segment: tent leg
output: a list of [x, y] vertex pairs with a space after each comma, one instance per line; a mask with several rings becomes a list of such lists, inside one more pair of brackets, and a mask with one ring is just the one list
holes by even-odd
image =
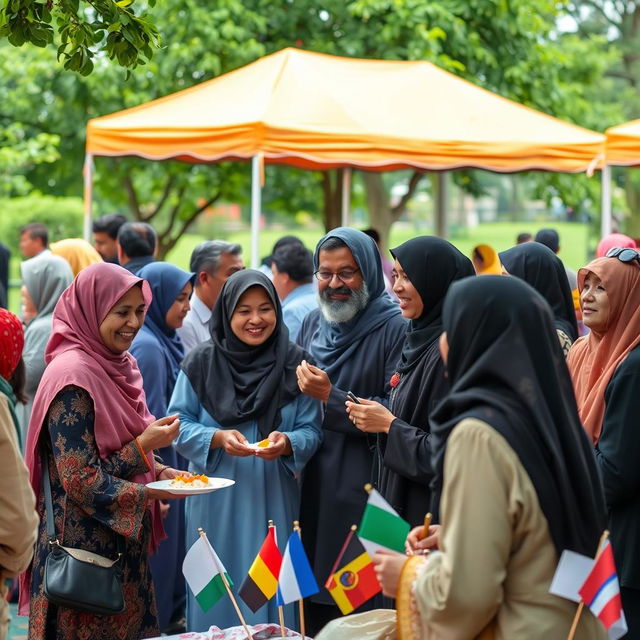
[[602, 168], [601, 177], [601, 236], [603, 237], [612, 232], [612, 213], [611, 190], [611, 165], [606, 165]]
[[252, 176], [251, 199], [251, 267], [255, 269], [259, 267], [260, 262], [259, 255], [259, 238], [261, 211], [261, 174], [260, 157], [257, 155], [252, 157]]
[[445, 239], [448, 234], [447, 216], [448, 196], [448, 172], [441, 171], [436, 174], [437, 186], [435, 217], [435, 235]]
[[87, 242], [91, 242], [92, 224], [92, 204], [93, 182], [93, 155], [88, 153], [85, 156], [85, 161], [83, 170], [84, 188], [84, 207], [83, 230], [83, 237]]
[[349, 219], [351, 199], [352, 167], [345, 167], [343, 170], [342, 193], [341, 206], [341, 225], [345, 227], [349, 225]]

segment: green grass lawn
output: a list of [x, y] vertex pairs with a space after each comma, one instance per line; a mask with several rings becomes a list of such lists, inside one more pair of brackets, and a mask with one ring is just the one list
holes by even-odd
[[[469, 255], [475, 245], [483, 243], [489, 244], [499, 251], [512, 247], [519, 232], [527, 231], [533, 234], [541, 228], [550, 226], [556, 229], [560, 235], [561, 243], [560, 256], [568, 267], [576, 269], [588, 262], [589, 258], [588, 249], [589, 225], [572, 223], [527, 223], [501, 222], [483, 224], [471, 229], [465, 228], [453, 232], [449, 240], [461, 250], [465, 255]], [[275, 241], [284, 235], [294, 234], [301, 238], [308, 248], [313, 249], [323, 234], [322, 229], [293, 229], [265, 230], [260, 233], [260, 256], [268, 255]], [[201, 235], [189, 234], [182, 237], [174, 249], [169, 254], [167, 260], [182, 268], [188, 269], [191, 252], [198, 243], [207, 238]], [[394, 247], [413, 237], [425, 233], [406, 226], [396, 224], [391, 232], [390, 247]], [[225, 240], [238, 243], [242, 246], [246, 264], [250, 263], [250, 232], [246, 230], [223, 235]], [[19, 291], [16, 287], [10, 289], [9, 306], [12, 311], [18, 312], [20, 307]], [[19, 258], [14, 254], [11, 267], [12, 278], [19, 278]]]
[[[461, 229], [448, 239], [466, 255], [470, 255], [474, 246], [482, 243], [489, 244], [499, 251], [506, 249], [514, 245], [517, 234], [526, 231], [533, 234], [541, 228], [553, 226], [560, 234], [561, 242], [560, 256], [567, 266], [576, 269], [588, 262], [588, 243], [589, 229], [588, 225], [571, 223], [524, 223], [503, 222], [482, 224], [472, 229]], [[290, 229], [292, 230], [265, 230], [260, 233], [260, 256], [268, 255], [275, 241], [284, 235], [294, 234], [301, 238], [308, 248], [313, 249], [323, 234], [322, 230]], [[188, 268], [190, 255], [193, 248], [206, 237], [197, 235], [185, 235], [169, 255], [168, 260], [183, 268]], [[250, 244], [251, 240], [249, 231], [228, 233], [223, 239], [232, 242], [237, 242], [242, 246], [246, 264], [250, 262]], [[391, 234], [390, 247], [394, 247], [411, 238], [422, 233], [411, 228], [396, 225]]]

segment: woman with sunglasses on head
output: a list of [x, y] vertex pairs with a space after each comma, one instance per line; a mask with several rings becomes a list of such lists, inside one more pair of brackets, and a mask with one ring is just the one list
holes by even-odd
[[640, 431], [637, 424], [640, 411], [640, 253], [630, 248], [614, 248], [603, 258], [597, 258], [577, 273], [584, 324], [590, 329], [589, 335], [579, 339], [570, 350], [567, 361], [574, 385], [580, 415], [585, 429], [595, 445], [596, 458], [602, 475], [609, 514], [609, 527], [629, 632], [625, 638], [640, 638], [640, 504]]

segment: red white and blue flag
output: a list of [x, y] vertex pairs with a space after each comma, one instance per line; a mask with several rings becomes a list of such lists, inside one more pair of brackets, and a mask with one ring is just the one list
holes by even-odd
[[610, 640], [617, 640], [626, 634], [628, 630], [622, 606], [620, 591], [611, 544], [607, 539], [590, 572], [579, 591], [582, 600], [602, 623], [606, 629]]

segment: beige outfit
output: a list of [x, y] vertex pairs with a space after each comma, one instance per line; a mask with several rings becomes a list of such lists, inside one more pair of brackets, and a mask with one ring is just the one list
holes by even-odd
[[[558, 561], [547, 523], [531, 480], [512, 448], [498, 432], [485, 423], [475, 419], [464, 419], [451, 431], [445, 455], [444, 484], [441, 504], [442, 526], [440, 541], [441, 552], [430, 555], [419, 570], [412, 589], [419, 627], [414, 633], [415, 640], [471, 640], [478, 637], [488, 625], [496, 640], [566, 639], [578, 604], [547, 593]], [[344, 640], [357, 638], [358, 615], [330, 622], [316, 640]], [[576, 635], [579, 640], [603, 640], [607, 637], [603, 627], [585, 607]], [[362, 621], [373, 615], [382, 623], [380, 611], [360, 614]], [[409, 612], [399, 609], [398, 616], [410, 616]], [[382, 638], [391, 638], [387, 629]]]
[[29, 475], [18, 448], [15, 429], [9, 409], [7, 397], [0, 392], [0, 640], [4, 640], [8, 630], [9, 614], [6, 598], [7, 592], [5, 579], [16, 576], [26, 569], [31, 559], [37, 534], [38, 518], [35, 508], [35, 498], [29, 483]]

